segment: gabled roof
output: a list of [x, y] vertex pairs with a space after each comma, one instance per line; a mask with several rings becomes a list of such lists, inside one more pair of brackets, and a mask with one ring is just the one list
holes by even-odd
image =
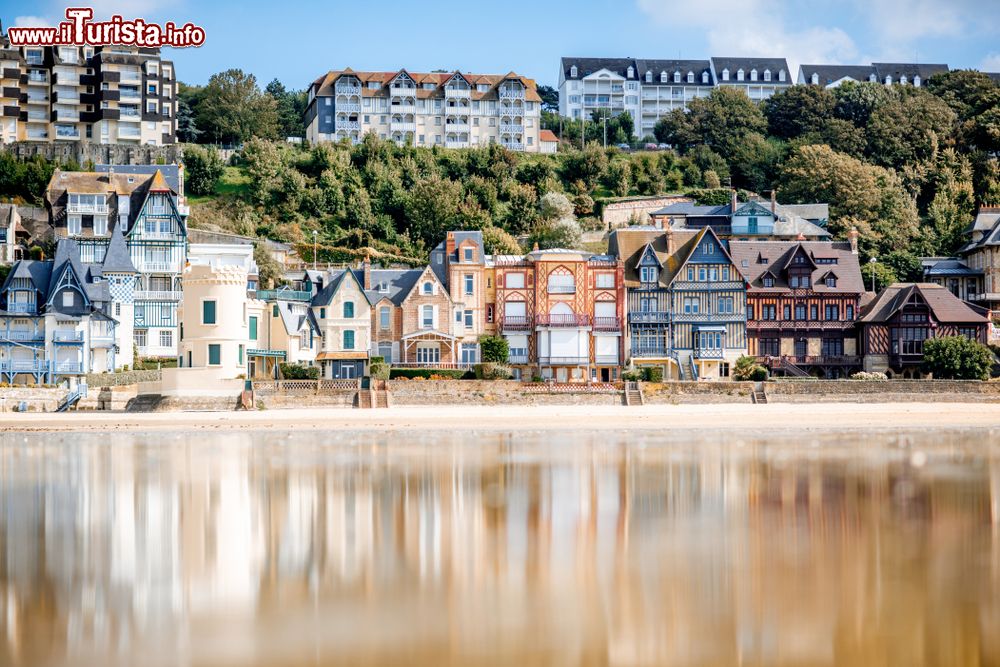
[[782, 270], [787, 270], [792, 267], [793, 260], [796, 256], [801, 255], [806, 257], [813, 269], [817, 268], [817, 265], [810, 253], [804, 248], [801, 242], [797, 242], [784, 259]]
[[905, 306], [914, 295], [919, 296], [926, 303], [935, 321], [946, 324], [985, 323], [987, 319], [986, 310], [969, 304], [955, 296], [943, 286], [926, 283], [896, 283], [884, 289], [866, 308], [859, 321], [867, 323], [879, 323], [888, 321]]
[[812, 77], [815, 73], [818, 78], [818, 85], [827, 86], [847, 78], [860, 82], [868, 81], [872, 74], [878, 75], [872, 65], [837, 65], [805, 64], [800, 66], [800, 80], [806, 84], [812, 83]]
[[577, 69], [576, 79], [581, 79], [601, 69], [605, 69], [622, 77], [627, 77], [627, 70], [629, 66], [636, 68], [636, 61], [631, 58], [602, 58], [580, 57], [562, 57], [561, 64], [564, 79], [571, 79], [571, 71], [574, 64]]
[[[762, 81], [762, 75], [765, 70], [770, 70], [773, 76], [771, 83], [786, 85], [794, 83], [785, 58], [733, 57], [712, 57], [711, 61], [719, 83], [726, 84], [735, 82], [736, 72], [742, 68], [745, 73], [745, 80], [736, 83], [745, 83], [749, 81], [749, 74], [751, 70], [756, 69], [760, 76], [757, 81]], [[721, 74], [724, 69], [728, 69], [730, 74], [729, 81], [722, 81]], [[778, 73], [781, 69], [785, 71], [786, 78], [784, 82], [778, 81]]]
[[112, 230], [111, 237], [101, 268], [103, 273], [120, 273], [135, 274], [136, 270], [130, 256], [130, 252], [127, 246], [122, 233], [120, 225], [115, 225]]
[[543, 129], [539, 131], [539, 142], [546, 142], [557, 143], [559, 140], [555, 133], [552, 131], [547, 129]]
[[[729, 250], [736, 266], [752, 289], [763, 287], [762, 277], [769, 273], [776, 278], [774, 287], [765, 289], [782, 291], [789, 289], [785, 272], [791, 259], [800, 248], [814, 261], [811, 276], [812, 291], [832, 293], [861, 294], [865, 291], [858, 256], [851, 251], [850, 243], [826, 241], [730, 241]], [[836, 287], [827, 287], [821, 279], [832, 270], [837, 276]], [[821, 259], [836, 260], [835, 264], [821, 263]]]
[[353, 281], [359, 291], [368, 298], [363, 285], [363, 275], [359, 276], [357, 271], [353, 269], [342, 269], [330, 273], [328, 279], [325, 283], [323, 288], [316, 293], [311, 302], [311, 306], [315, 307], [326, 306], [330, 304], [333, 298], [345, 281]]
[[159, 171], [166, 182], [170, 190], [176, 193], [180, 193], [180, 167], [176, 164], [152, 165], [111, 165], [101, 164], [94, 167], [95, 173], [106, 174], [112, 169], [116, 175], [125, 175], [140, 176], [144, 180]]
[[446, 296], [450, 298], [445, 283], [442, 282], [430, 265], [423, 268], [414, 270], [418, 272], [406, 293], [402, 295], [401, 303], [407, 300], [418, 288], [418, 284], [425, 275], [433, 279], [441, 288]]
[[85, 291], [84, 285], [87, 275], [86, 271], [80, 260], [79, 246], [74, 239], [61, 239], [57, 245], [50, 280], [46, 294], [46, 303], [51, 302], [59, 283], [67, 272], [71, 272], [74, 277], [81, 287]]
[[681, 273], [684, 267], [705, 238], [710, 235], [717, 246], [728, 260], [733, 264], [733, 259], [726, 246], [711, 227], [705, 227], [686, 242], [668, 259], [663, 272], [663, 282], [668, 285], [674, 281]]
[[[444, 84], [455, 76], [456, 72], [437, 72], [421, 73], [407, 70], [385, 71], [356, 71], [349, 68], [342, 70], [333, 70], [315, 80], [311, 86], [314, 97], [335, 96], [335, 83], [342, 77], [350, 76], [359, 80], [362, 85], [361, 92], [362, 97], [385, 97], [388, 93], [387, 85], [404, 72], [416, 85], [415, 97], [422, 99], [442, 97]], [[499, 99], [498, 88], [503, 81], [513, 79], [520, 81], [525, 86], [525, 100], [535, 102], [542, 101], [537, 92], [536, 83], [533, 79], [510, 72], [506, 74], [479, 74], [464, 72], [462, 76], [473, 88], [470, 94], [472, 100]], [[486, 91], [477, 90], [479, 85], [488, 86]], [[369, 88], [370, 83], [378, 84], [376, 88]], [[424, 89], [425, 84], [431, 84], [431, 89]], [[315, 99], [309, 103], [310, 107], [315, 103]]]
[[956, 259], [941, 259], [924, 265], [924, 276], [979, 276], [983, 275], [982, 269], [974, 269], [970, 267], [963, 261]]
[[912, 82], [913, 78], [918, 75], [925, 81], [935, 74], [946, 73], [950, 70], [947, 64], [909, 63], [876, 63], [872, 64], [878, 76], [879, 81], [883, 81], [886, 76], [891, 76], [893, 82], [897, 82], [904, 74]]
[[[673, 82], [675, 73], [680, 73], [683, 84], [697, 87], [704, 86], [711, 87], [714, 83], [714, 78], [711, 71], [711, 63], [707, 60], [678, 60], [636, 59], [637, 76], [642, 83], [646, 83], [646, 72], [652, 72], [653, 84], [659, 84], [661, 73], [667, 72], [669, 82]], [[694, 82], [689, 84], [686, 79], [688, 71], [694, 75]], [[703, 73], [709, 74], [708, 83], [702, 83]]]
[[[425, 270], [421, 269], [370, 269], [371, 289], [365, 291], [370, 303], [374, 304], [383, 299], [389, 299], [394, 305], [399, 306], [410, 292]], [[379, 286], [385, 284], [387, 292], [379, 291]]]

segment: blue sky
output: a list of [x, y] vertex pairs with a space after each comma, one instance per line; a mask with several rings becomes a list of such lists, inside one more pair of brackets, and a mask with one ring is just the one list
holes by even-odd
[[[169, 51], [182, 82], [204, 84], [212, 73], [235, 66], [254, 73], [263, 84], [276, 77], [291, 88], [302, 88], [325, 71], [349, 66], [358, 69], [459, 69], [476, 72], [501, 73], [512, 70], [550, 85], [556, 84], [560, 56], [628, 56], [654, 58], [754, 55], [787, 57], [794, 74], [801, 63], [865, 63], [873, 61], [944, 62], [951, 66], [1000, 71], [1000, 2], [993, 0], [845, 0], [824, 6], [803, 0], [575, 0], [506, 0], [500, 3], [451, 0], [356, 2], [297, 0], [231, 2], [227, 0], [97, 0], [90, 4], [98, 15], [118, 14], [158, 21], [193, 22], [205, 28], [208, 40], [202, 48]], [[65, 4], [48, 0], [0, 0], [0, 19], [5, 27], [14, 24], [54, 25], [63, 15]]]

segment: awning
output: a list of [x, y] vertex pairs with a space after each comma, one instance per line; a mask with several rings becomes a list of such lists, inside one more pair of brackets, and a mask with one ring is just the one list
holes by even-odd
[[317, 355], [316, 359], [317, 361], [338, 360], [363, 360], [368, 358], [368, 353], [365, 351], [348, 351], [344, 352], [323, 352]]
[[726, 327], [724, 326], [714, 325], [710, 326], [706, 325], [704, 326], [700, 326], [696, 325], [693, 330], [700, 331], [717, 331], [726, 332]]
[[284, 359], [286, 358], [286, 352], [279, 350], [253, 349], [249, 349], [246, 354], [251, 357], [272, 357]]

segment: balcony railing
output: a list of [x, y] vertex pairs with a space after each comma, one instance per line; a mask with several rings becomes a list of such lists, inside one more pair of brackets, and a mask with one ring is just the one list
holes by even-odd
[[338, 95], [361, 95], [361, 85], [353, 85], [337, 84], [335, 87], [335, 93]]
[[771, 330], [775, 329], [799, 331], [820, 329], [825, 330], [841, 330], [850, 328], [855, 325], [853, 320], [774, 320], [749, 320], [747, 323], [748, 330]]
[[445, 116], [451, 116], [455, 115], [460, 116], [468, 116], [472, 109], [467, 105], [456, 104], [454, 105], [445, 105]]
[[535, 319], [535, 325], [539, 327], [586, 327], [591, 325], [591, 316], [583, 314], [549, 314], [547, 315], [538, 315]]
[[519, 117], [524, 115], [524, 108], [519, 105], [501, 105], [499, 109], [499, 115], [502, 117]]
[[525, 92], [523, 88], [501, 88], [499, 91], [499, 95], [500, 99], [525, 99]]
[[533, 323], [531, 317], [525, 316], [504, 316], [501, 321], [501, 329], [507, 331], [529, 330]]
[[722, 359], [724, 355], [724, 350], [720, 348], [707, 348], [703, 349], [694, 349], [693, 356], [698, 359]]
[[4, 372], [13, 373], [22, 372], [29, 373], [48, 372], [49, 368], [49, 363], [45, 360], [8, 360], [0, 360], [0, 369]]
[[861, 365], [861, 357], [850, 355], [821, 355], [791, 356], [757, 356], [758, 362], [771, 366], [776, 365], [783, 361], [799, 366], [822, 365], [857, 366]]
[[20, 342], [33, 342], [44, 341], [44, 331], [16, 330], [0, 330], [0, 340], [4, 340]]
[[180, 271], [180, 261], [149, 261], [141, 260], [136, 264], [136, 268], [141, 272], [148, 273], [175, 273]]
[[513, 364], [524, 364], [528, 363], [529, 357], [526, 351], [522, 353], [516, 353], [512, 351], [508, 357], [508, 363]]
[[90, 204], [70, 203], [67, 207], [67, 213], [74, 214], [99, 214], [106, 215], [109, 209], [107, 204]]
[[390, 86], [390, 97], [403, 96], [414, 97], [416, 94], [416, 87], [404, 87]]
[[519, 124], [500, 124], [500, 132], [510, 134], [524, 134], [524, 126]]
[[61, 374], [78, 374], [82, 373], [82, 362], [72, 362], [62, 361], [53, 363], [53, 372]]
[[449, 133], [461, 132], [464, 133], [469, 131], [471, 126], [466, 122], [456, 122], [452, 123], [445, 123], [445, 131]]
[[182, 291], [176, 290], [136, 290], [133, 295], [135, 300], [142, 301], [179, 301], [183, 295]]
[[715, 323], [734, 322], [740, 322], [745, 321], [745, 315], [737, 313], [716, 313], [700, 312], [698, 313], [676, 313], [671, 316], [671, 320], [675, 322], [711, 322]]
[[476, 364], [472, 363], [429, 362], [400, 361], [396, 363], [392, 364], [393, 368], [410, 368], [431, 369], [454, 370], [467, 370], [472, 368]]
[[416, 126], [415, 122], [391, 121], [390, 124], [390, 130], [393, 132], [415, 132]]
[[741, 291], [745, 288], [745, 284], [741, 281], [705, 281], [701, 282], [681, 281], [677, 281], [672, 284], [675, 291], [682, 290], [693, 290], [697, 291], [712, 290], [732, 290]]
[[82, 331], [72, 330], [58, 330], [53, 332], [53, 341], [60, 342], [79, 343], [83, 341], [84, 335]]
[[632, 323], [668, 323], [670, 320], [670, 313], [661, 311], [638, 311], [638, 312], [629, 312], [629, 321]]
[[37, 312], [37, 304], [33, 302], [16, 302], [12, 303], [9, 303], [6, 310], [11, 313], [34, 314]]
[[415, 105], [411, 104], [394, 104], [396, 105], [391, 105], [389, 111], [393, 114], [409, 114], [411, 115], [416, 113], [416, 109]]
[[619, 362], [619, 358], [617, 354], [611, 355], [595, 355], [595, 363], [601, 365], [617, 365]]
[[576, 288], [574, 283], [574, 285], [547, 285], [547, 292], [550, 294], [572, 294], [576, 292]]
[[447, 99], [451, 98], [458, 99], [469, 99], [471, 96], [471, 89], [467, 89], [447, 87], [445, 89], [445, 98]]
[[509, 150], [518, 151], [524, 150], [524, 144], [520, 142], [501, 142], [501, 146]]
[[266, 301], [275, 300], [301, 301], [306, 302], [311, 301], [312, 297], [311, 293], [307, 291], [283, 290], [259, 290], [257, 293], [257, 299]]
[[468, 140], [446, 140], [445, 144], [446, 148], [468, 148], [470, 144]]
[[593, 319], [593, 329], [596, 331], [621, 331], [621, 319], [617, 317], [598, 316]]
[[589, 358], [585, 356], [550, 356], [546, 357], [540, 357], [538, 362], [542, 365], [552, 366], [557, 365], [585, 365], [589, 363]]
[[338, 102], [336, 105], [336, 110], [344, 112], [352, 112], [359, 113], [361, 110], [361, 104], [354, 102]]
[[666, 357], [668, 353], [665, 346], [633, 346], [631, 349], [631, 355], [634, 357]]

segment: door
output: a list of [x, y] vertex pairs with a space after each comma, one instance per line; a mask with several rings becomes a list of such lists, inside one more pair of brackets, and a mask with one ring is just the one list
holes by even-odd
[[341, 378], [346, 379], [352, 379], [356, 377], [356, 366], [352, 363], [350, 364], [343, 364], [341, 367]]
[[795, 357], [803, 357], [807, 356], [807, 340], [803, 338], [804, 339], [797, 339], [795, 342]]

